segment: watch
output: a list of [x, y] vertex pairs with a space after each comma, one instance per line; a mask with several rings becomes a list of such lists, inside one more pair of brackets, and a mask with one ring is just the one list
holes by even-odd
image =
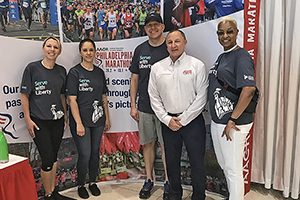
[[229, 120], [234, 121], [232, 122], [236, 123], [237, 119], [234, 118], [230, 116]]

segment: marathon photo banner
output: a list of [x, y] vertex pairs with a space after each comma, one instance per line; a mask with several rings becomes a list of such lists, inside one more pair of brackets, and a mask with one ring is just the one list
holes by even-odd
[[[20, 94], [20, 84], [23, 72], [28, 63], [38, 60], [43, 59], [42, 45], [42, 41], [24, 40], [11, 37], [5, 37], [0, 35], [0, 57], [1, 61], [0, 68], [0, 125], [3, 129], [5, 136], [9, 143], [23, 143], [32, 142], [32, 138], [28, 134], [21, 105]], [[116, 40], [117, 41], [96, 41], [96, 58], [94, 64], [105, 72], [107, 86], [109, 90], [108, 94], [111, 123], [111, 128], [109, 133], [125, 133], [138, 131], [137, 124], [130, 116], [130, 73], [129, 69], [134, 51], [136, 47], [147, 39], [147, 37], [136, 37], [136, 38]], [[187, 53], [202, 60], [205, 64], [207, 71], [212, 67], [219, 54], [223, 51], [222, 47], [219, 43], [216, 33], [217, 25], [220, 19], [214, 19], [182, 28], [187, 38]], [[237, 39], [238, 44], [245, 47], [253, 58], [255, 63], [257, 54], [259, 7], [259, 1], [253, 0], [244, 0], [244, 10], [229, 15], [237, 20], [239, 32]], [[77, 42], [63, 42], [61, 55], [57, 58], [57, 63], [65, 67], [67, 71], [81, 61]], [[251, 173], [252, 145], [252, 131], [247, 138], [244, 157], [244, 172], [245, 192], [250, 191]], [[55, 0], [50, 0], [50, 10], [51, 24], [57, 24], [57, 12]], [[65, 137], [70, 137], [70, 132], [68, 127], [65, 132]], [[210, 122], [208, 115], [205, 121], [208, 127]], [[14, 15], [18, 10], [9, 12]], [[13, 5], [13, 0], [11, 0], [9, 5]], [[13, 15], [9, 19], [14, 20]]]
[[[0, 99], [0, 123], [3, 128], [9, 143], [22, 143], [32, 141], [27, 131], [24, 119], [24, 114], [21, 107], [20, 92], [20, 83], [23, 71], [28, 63], [37, 60], [42, 59], [42, 41], [21, 40], [14, 38], [0, 36], [1, 50], [0, 48], [1, 65], [0, 84], [1, 82]], [[103, 69], [106, 76], [106, 80], [109, 90], [108, 96], [112, 127], [109, 131], [113, 133], [138, 131], [137, 124], [130, 116], [130, 73], [129, 68], [135, 47], [147, 39], [147, 37], [138, 37], [133, 39], [110, 41], [96, 42], [97, 50], [96, 54], [95, 65]], [[186, 34], [188, 42], [186, 52], [202, 60], [205, 64], [207, 69], [211, 67], [222, 49], [218, 42], [216, 35], [216, 27], [219, 20], [212, 20], [207, 22], [184, 28], [183, 30]], [[80, 62], [80, 56], [78, 50], [78, 43], [63, 43], [62, 52], [58, 58], [57, 63], [62, 65], [68, 70]], [[240, 31], [243, 29], [243, 12], [241, 11], [231, 15], [237, 20]], [[238, 42], [241, 46], [243, 42], [243, 35], [239, 34], [238, 38]], [[69, 131], [67, 128], [65, 136], [70, 137]]]

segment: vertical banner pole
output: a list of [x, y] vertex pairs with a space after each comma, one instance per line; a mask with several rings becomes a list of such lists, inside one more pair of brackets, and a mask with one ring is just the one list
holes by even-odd
[[[252, 58], [254, 62], [254, 67], [256, 67], [256, 63], [258, 47], [259, 24], [260, 2], [260, 0], [245, 0], [244, 3], [244, 48], [248, 51]], [[244, 181], [245, 187], [245, 194], [249, 192], [250, 190], [251, 177], [252, 161], [253, 138], [253, 126], [248, 136], [247, 137], [246, 143], [244, 151], [243, 168]]]

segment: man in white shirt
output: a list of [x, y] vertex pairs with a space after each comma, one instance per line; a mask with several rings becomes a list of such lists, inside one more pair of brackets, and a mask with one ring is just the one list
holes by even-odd
[[205, 137], [206, 133], [204, 120], [201, 113], [204, 109], [207, 99], [207, 93], [208, 83], [207, 74], [203, 62], [185, 53], [185, 48], [187, 41], [184, 33], [180, 30], [175, 30], [168, 33], [166, 40], [167, 48], [170, 56], [154, 64], [151, 69], [148, 90], [151, 102], [151, 106], [158, 118], [162, 123], [162, 131], [164, 143], [167, 168], [170, 187], [170, 199], [175, 200], [182, 199], [182, 194], [180, 165], [183, 141], [186, 147], [191, 165], [193, 193], [192, 200], [205, 200], [205, 176], [203, 163], [205, 150]]

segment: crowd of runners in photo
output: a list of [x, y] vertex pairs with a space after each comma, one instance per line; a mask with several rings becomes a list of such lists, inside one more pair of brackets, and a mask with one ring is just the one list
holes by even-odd
[[135, 4], [128, 1], [121, 1], [117, 0], [109, 3], [104, 3], [96, 1], [66, 2], [62, 2], [61, 9], [62, 20], [65, 36], [72, 41], [86, 38], [95, 39], [96, 35], [99, 40], [111, 40], [127, 38], [146, 35], [144, 29], [145, 20], [148, 13], [155, 12], [159, 13], [160, 9], [159, 4], [154, 3], [139, 2]]

